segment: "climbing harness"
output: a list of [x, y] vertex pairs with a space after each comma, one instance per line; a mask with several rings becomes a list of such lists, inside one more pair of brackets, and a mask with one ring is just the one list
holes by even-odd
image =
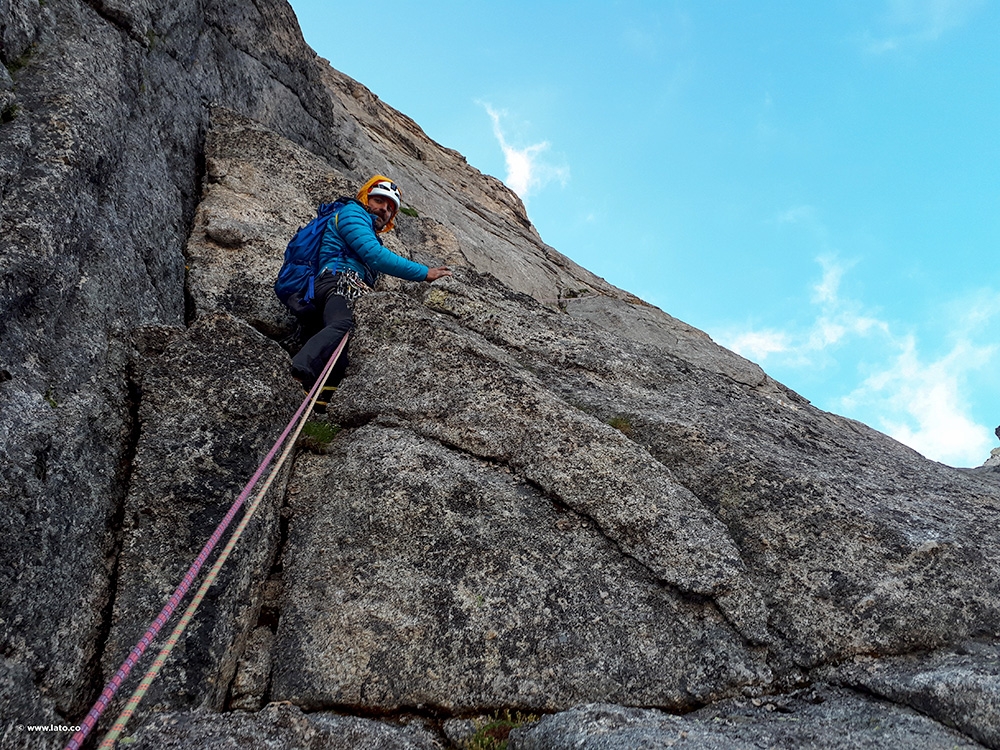
[[133, 668], [170, 618], [191, 586], [228, 527], [261, 478], [280, 448], [284, 445], [282, 455], [247, 509], [243, 517], [144, 678], [133, 694], [98, 748], [112, 748], [193, 616], [209, 588], [216, 579], [222, 567], [293, 448], [329, 375], [346, 345], [349, 334], [345, 334], [313, 387], [260, 465], [213, 533], [158, 616], [153, 621], [109, 682], [105, 686], [100, 696], [66, 746], [64, 750], [79, 750], [90, 733]]

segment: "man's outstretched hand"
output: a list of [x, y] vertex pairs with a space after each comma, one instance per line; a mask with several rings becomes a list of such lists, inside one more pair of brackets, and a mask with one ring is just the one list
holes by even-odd
[[428, 270], [425, 280], [429, 282], [445, 276], [452, 276], [452, 272], [445, 265], [440, 267], [432, 268]]

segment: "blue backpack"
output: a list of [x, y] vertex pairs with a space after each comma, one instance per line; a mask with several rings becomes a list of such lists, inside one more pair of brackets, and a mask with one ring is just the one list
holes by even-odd
[[328, 221], [335, 211], [344, 205], [347, 199], [339, 198], [335, 202], [321, 204], [317, 210], [317, 216], [298, 230], [286, 247], [283, 263], [274, 285], [274, 291], [279, 300], [297, 314], [307, 313], [314, 309], [313, 303], [315, 278], [318, 272], [319, 252]]

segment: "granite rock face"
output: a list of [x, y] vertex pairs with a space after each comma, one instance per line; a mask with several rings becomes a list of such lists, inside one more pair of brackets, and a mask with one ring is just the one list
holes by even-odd
[[[120, 523], [121, 546], [115, 571], [118, 584], [111, 614], [112, 626], [104, 645], [105, 672], [112, 675], [176, 587], [195, 558], [299, 404], [288, 370], [286, 352], [246, 324], [221, 312], [198, 319], [187, 329], [148, 331], [148, 338], [160, 338], [162, 350], [147, 351], [139, 377], [139, 435], [132, 463], [132, 480]], [[176, 658], [187, 665], [183, 672], [165, 675], [147, 701], [150, 706], [206, 703], [222, 709], [241, 653], [260, 614], [264, 583], [273, 564], [279, 538], [278, 519], [282, 481], [255, 514], [255, 520], [227, 564], [212, 596], [205, 602], [190, 636], [180, 644]], [[198, 648], [199, 657], [187, 659], [186, 648]]]
[[277, 637], [272, 697], [309, 708], [364, 704], [387, 712], [420, 705], [456, 712], [502, 706], [536, 710], [564, 709], [593, 694], [619, 701], [682, 707], [740, 685], [767, 682], [770, 673], [761, 654], [746, 648], [741, 637], [713, 605], [681, 597], [591, 520], [539, 486], [502, 466], [400, 429], [367, 426], [338, 441], [338, 451], [298, 462], [290, 505], [292, 521], [284, 559], [285, 597]]
[[703, 750], [811, 749], [820, 750], [878, 750], [889, 747], [917, 750], [943, 748], [980, 748], [980, 744], [914, 711], [871, 698], [826, 688], [763, 700], [730, 700], [680, 717], [658, 711], [599, 704], [586, 705], [543, 719], [535, 725], [513, 730], [510, 736], [509, 750], [651, 750], [678, 746]]
[[219, 750], [269, 750], [273, 748], [294, 748], [298, 750], [355, 750], [359, 748], [374, 750], [437, 750], [441, 747], [435, 735], [418, 722], [407, 724], [391, 724], [364, 718], [325, 713], [306, 714], [294, 706], [274, 704], [255, 714], [236, 712], [221, 715], [206, 711], [161, 715], [130, 737], [132, 748], [154, 750], [187, 750], [191, 748], [215, 748]]
[[[463, 175], [465, 201], [480, 208], [479, 228], [464, 228], [466, 236], [481, 237], [495, 223], [504, 235], [541, 246], [515, 196], [424, 136], [417, 126], [326, 65], [304, 43], [287, 3], [73, 1], [41, 4], [34, 0], [0, 2], [0, 197], [0, 436], [2, 528], [5, 538], [18, 540], [0, 550], [0, 656], [26, 666], [35, 677], [22, 689], [47, 695], [66, 716], [84, 711], [104, 677], [99, 667], [113, 607], [115, 566], [137, 432], [139, 348], [132, 332], [148, 326], [184, 326], [200, 314], [187, 286], [185, 249], [201, 194], [202, 176], [212, 173], [204, 148], [212, 102], [225, 105], [284, 135], [344, 171], [342, 179], [354, 184], [372, 171], [390, 169], [399, 150], [407, 163], [441, 165], [417, 167], [410, 192], [413, 199], [440, 192], [421, 186], [453, 183], [449, 170]], [[240, 227], [230, 215], [230, 226], [214, 227], [215, 236], [231, 243]], [[428, 231], [453, 235], [438, 219]], [[548, 263], [553, 278], [564, 272]]]
[[[257, 117], [321, 143], [326, 128], [302, 108], [324, 89], [287, 4], [232, 6], [228, 3], [12, 2], [0, 4], [4, 101], [0, 127], [0, 371], [1, 498], [4, 539], [17, 540], [0, 550], [0, 637], [3, 657], [27, 666], [34, 676], [22, 689], [42, 692], [66, 715], [76, 715], [92, 700], [114, 595], [111, 585], [136, 437], [135, 329], [142, 326], [185, 325], [184, 245], [199, 196], [208, 100], [233, 101]], [[289, 93], [289, 83], [302, 88], [302, 97]]]
[[989, 747], [1000, 747], [1000, 654], [995, 641], [968, 641], [953, 649], [942, 649], [933, 654], [911, 655], [885, 659], [860, 658], [834, 671], [834, 682], [904, 705], [959, 730]]
[[389, 280], [358, 303], [347, 376], [322, 422], [342, 428], [330, 442], [308, 442], [277, 481], [132, 728], [136, 747], [448, 747], [457, 722], [503, 709], [547, 715], [511, 735], [511, 747], [753, 747], [908, 746], [998, 747], [996, 647], [1000, 636], [1000, 476], [992, 466], [964, 472], [934, 463], [859, 423], [822, 412], [707, 335], [597, 278], [541, 242], [516, 196], [319, 58], [303, 42], [290, 7], [277, 0], [193, 3], [0, 1], [0, 518], [5, 541], [0, 557], [0, 746], [61, 747], [67, 738], [19, 730], [25, 724], [76, 724], [170, 592], [301, 400], [283, 352], [295, 323], [269, 291], [288, 238], [316, 209], [378, 171], [392, 174], [417, 216], [400, 216], [387, 245], [424, 263], [452, 265], [457, 275], [430, 285]]

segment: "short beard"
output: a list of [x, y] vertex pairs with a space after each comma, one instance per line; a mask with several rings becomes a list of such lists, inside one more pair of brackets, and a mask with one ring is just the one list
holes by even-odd
[[386, 221], [374, 211], [366, 206], [366, 208], [373, 217], [375, 230], [379, 231], [385, 227], [388, 222]]

